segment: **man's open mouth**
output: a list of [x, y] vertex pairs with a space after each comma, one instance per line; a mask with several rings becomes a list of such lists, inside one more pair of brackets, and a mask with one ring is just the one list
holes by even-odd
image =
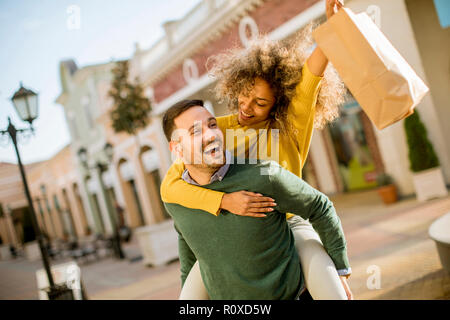
[[205, 155], [209, 155], [214, 156], [220, 152], [221, 150], [221, 148], [219, 144], [215, 144], [213, 145], [209, 145], [206, 149], [205, 147], [204, 153]]

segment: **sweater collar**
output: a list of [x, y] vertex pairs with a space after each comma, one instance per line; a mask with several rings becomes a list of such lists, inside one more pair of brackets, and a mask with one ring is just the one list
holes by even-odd
[[[225, 150], [225, 160], [226, 158], [225, 164], [221, 167], [211, 176], [209, 184], [210, 183], [212, 183], [216, 181], [222, 181], [229, 169], [230, 165], [233, 161], [233, 158], [231, 154], [228, 150]], [[182, 175], [182, 179], [188, 183], [191, 184], [195, 185], [200, 186], [195, 180], [191, 178], [187, 169], [185, 169]]]

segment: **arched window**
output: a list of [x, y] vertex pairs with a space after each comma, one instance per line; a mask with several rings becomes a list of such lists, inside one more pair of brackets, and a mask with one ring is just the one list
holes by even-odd
[[92, 129], [94, 128], [94, 123], [92, 114], [91, 109], [91, 100], [89, 96], [84, 96], [81, 101], [82, 106], [86, 117], [87, 123], [89, 128]]

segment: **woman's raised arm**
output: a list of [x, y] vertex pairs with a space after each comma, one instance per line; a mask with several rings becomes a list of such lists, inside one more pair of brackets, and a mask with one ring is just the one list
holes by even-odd
[[[327, 58], [319, 47], [316, 47], [313, 52], [307, 60], [307, 63], [310, 71], [316, 76], [323, 76], [325, 70], [328, 64], [328, 60]], [[341, 9], [344, 5], [338, 0], [326, 0], [326, 11], [327, 19], [329, 19], [335, 14], [335, 10]]]

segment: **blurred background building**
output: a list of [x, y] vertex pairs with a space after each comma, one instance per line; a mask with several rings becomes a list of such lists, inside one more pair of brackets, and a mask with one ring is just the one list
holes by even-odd
[[[51, 159], [26, 167], [40, 226], [50, 238], [82, 237], [90, 233], [111, 234], [113, 224], [107, 208], [116, 202], [125, 209], [125, 222], [132, 228], [159, 223], [168, 218], [160, 200], [159, 189], [160, 183], [171, 163], [171, 158], [161, 126], [161, 115], [173, 104], [182, 99], [203, 99], [208, 109], [218, 117], [229, 113], [225, 106], [217, 102], [211, 90], [215, 80], [208, 76], [205, 65], [208, 57], [235, 46], [244, 46], [259, 34], [266, 34], [273, 40], [288, 38], [311, 21], [321, 22], [325, 20], [324, 1], [304, 0], [203, 0], [180, 20], [164, 23], [166, 35], [149, 48], [136, 47], [133, 56], [129, 57], [130, 78], [139, 80], [152, 104], [151, 123], [135, 136], [113, 132], [109, 113], [114, 103], [107, 93], [111, 86], [113, 62], [81, 67], [72, 60], [60, 61], [61, 94], [56, 100], [64, 110], [72, 142]], [[327, 195], [377, 187], [376, 174], [386, 172], [393, 177], [401, 195], [406, 196], [414, 193], [412, 174], [409, 168], [407, 144], [402, 121], [380, 131], [374, 127], [350, 93], [347, 102], [341, 108], [341, 117], [323, 130], [314, 133], [309, 157], [304, 169], [304, 179]], [[423, 100], [418, 108], [440, 161], [446, 184], [450, 185], [450, 139], [450, 127], [445, 123], [450, 117], [449, 99], [450, 85], [449, 72], [450, 30], [441, 25], [434, 2], [425, 0], [346, 0], [346, 5], [356, 12], [367, 11], [388, 38], [430, 88], [430, 93]], [[3, 242], [21, 245], [27, 206], [22, 195], [18, 171], [10, 164], [0, 164], [0, 235]], [[87, 149], [91, 166], [101, 163], [109, 163], [101, 170], [85, 170], [77, 154], [82, 147]], [[114, 146], [110, 162], [105, 151], [106, 144]]]

